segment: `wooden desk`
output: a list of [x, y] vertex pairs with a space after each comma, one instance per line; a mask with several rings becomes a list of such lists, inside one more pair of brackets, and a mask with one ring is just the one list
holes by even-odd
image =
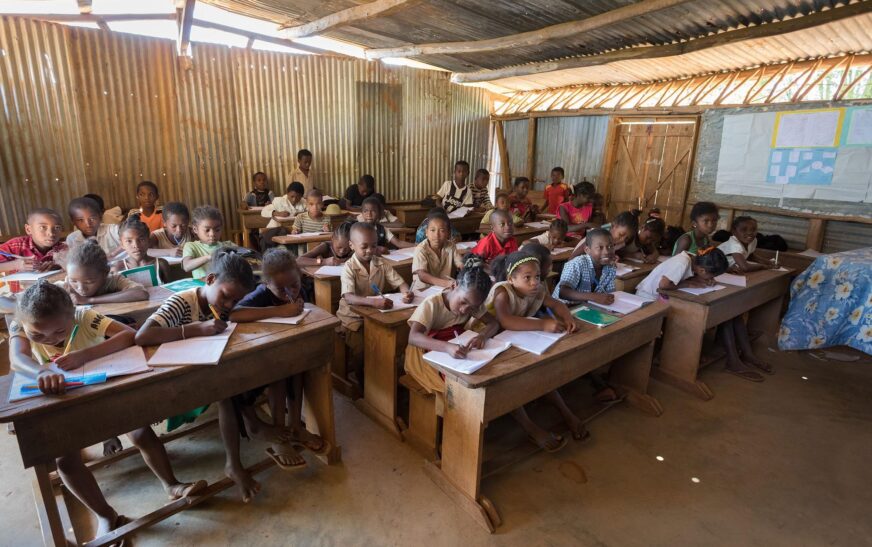
[[353, 306], [352, 309], [364, 318], [364, 383], [363, 398], [355, 400], [355, 405], [365, 414], [384, 427], [398, 439], [402, 439], [401, 429], [397, 421], [397, 404], [398, 368], [408, 342], [409, 330], [408, 321], [415, 309], [408, 309], [384, 313], [372, 307]]
[[[49, 473], [57, 457], [69, 453], [203, 405], [300, 373], [304, 374], [305, 395], [312, 415], [306, 419], [333, 448], [326, 456], [327, 463], [340, 462], [342, 450], [336, 445], [329, 362], [338, 319], [316, 309], [298, 326], [263, 323], [240, 324], [234, 332], [218, 366], [185, 366], [157, 368], [148, 373], [118, 378], [104, 384], [81, 388], [62, 396], [32, 398], [0, 406], [0, 423], [13, 422], [24, 468], [33, 468], [34, 489], [45, 545], [68, 545], [64, 525], [56, 499]], [[172, 502], [116, 530], [115, 541], [142, 527], [151, 525], [199, 503], [232, 486], [233, 482], [225, 478], [209, 485], [204, 493]], [[0, 393], [8, 394], [12, 376], [0, 377]], [[270, 467], [269, 459], [252, 467], [257, 471]]]
[[273, 242], [281, 245], [306, 245], [308, 250], [310, 250], [322, 242], [329, 242], [332, 238], [332, 233], [306, 233], [306, 234], [275, 236], [272, 239]]
[[421, 206], [420, 204], [409, 204], [405, 205], [397, 205], [395, 208], [395, 214], [404, 227], [416, 229], [426, 217], [430, 209], [430, 208]]
[[162, 305], [166, 298], [151, 298], [148, 300], [124, 303], [106, 304], [100, 304], [92, 306], [94, 310], [104, 315], [128, 316], [134, 319], [138, 325], [142, 325], [147, 318], [158, 308]]
[[791, 272], [769, 270], [753, 272], [747, 275], [747, 288], [726, 285], [725, 289], [698, 296], [678, 290], [664, 291], [669, 299], [669, 311], [664, 331], [663, 343], [659, 358], [660, 364], [651, 371], [655, 378], [684, 390], [705, 400], [711, 399], [715, 393], [704, 383], [698, 379], [704, 332], [749, 311], [748, 331], [761, 331], [773, 337], [778, 329], [782, 300], [788, 289]]
[[629, 273], [616, 277], [615, 282], [615, 291], [622, 291], [630, 293], [634, 293], [637, 286], [655, 268], [657, 264], [647, 264], [630, 261], [624, 263], [638, 269]]
[[[307, 266], [301, 269], [305, 275], [313, 278], [315, 289], [315, 305], [331, 314], [335, 314], [341, 297], [340, 291], [341, 287], [340, 277], [336, 276], [319, 274], [315, 273], [321, 266]], [[399, 262], [385, 261], [394, 268], [397, 273], [410, 285], [412, 281], [412, 274], [411, 269], [412, 263], [412, 259], [405, 259]]]
[[471, 376], [436, 367], [446, 375], [446, 402], [443, 420], [442, 458], [440, 463], [425, 462], [425, 471], [448, 496], [469, 513], [486, 529], [493, 532], [501, 521], [495, 505], [481, 493], [484, 431], [489, 422], [612, 361], [609, 383], [627, 396], [626, 401], [652, 415], [660, 415], [662, 410], [657, 400], [646, 394], [655, 339], [659, 336], [667, 308], [664, 303], [656, 302], [624, 317], [621, 321], [601, 329], [581, 322], [578, 332], [561, 340], [541, 357], [512, 348]]
[[[797, 276], [803, 272], [814, 262], [816, 257], [803, 255], [797, 252], [787, 251], [778, 253], [778, 260], [780, 265], [786, 268], [794, 270], [793, 277]], [[754, 253], [762, 258], [774, 260], [777, 252], [764, 249], [757, 249]]]
[[[515, 226], [513, 234], [519, 245], [532, 238], [542, 234], [548, 230], [548, 228], [533, 228], [523, 225], [521, 226]], [[491, 226], [487, 225], [488, 226], [479, 226], [481, 227], [476, 231], [484, 237], [492, 232]]]
[[[271, 219], [261, 215], [263, 207], [244, 209], [238, 207], [237, 211], [240, 215], [242, 234], [243, 247], [250, 248], [250, 231], [258, 229], [263, 229], [267, 227]], [[293, 217], [289, 217], [288, 221], [278, 221], [283, 225], [287, 227], [293, 223]]]
[[484, 215], [483, 213], [470, 212], [465, 216], [458, 219], [451, 219], [451, 224], [452, 228], [456, 229], [460, 234], [465, 235], [473, 234], [477, 233]]

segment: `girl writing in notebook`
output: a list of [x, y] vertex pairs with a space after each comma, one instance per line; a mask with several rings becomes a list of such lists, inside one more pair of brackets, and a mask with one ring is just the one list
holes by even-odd
[[[492, 270], [497, 282], [492, 288], [485, 304], [487, 311], [495, 315], [502, 329], [520, 331], [542, 331], [556, 333], [563, 332], [572, 333], [578, 328], [566, 305], [550, 296], [540, 276], [540, 259], [525, 251], [518, 251], [508, 255], [499, 256], [493, 261]], [[519, 422], [533, 442], [548, 452], [554, 452], [565, 446], [566, 438], [541, 428], [531, 420], [523, 406], [512, 412], [512, 416]], [[547, 396], [548, 400], [557, 406], [576, 440], [581, 440], [589, 436], [580, 419], [571, 412], [557, 391], [553, 391]], [[548, 317], [535, 318], [544, 305]]]
[[[167, 299], [145, 322], [136, 334], [135, 340], [138, 345], [149, 346], [191, 338], [215, 335], [226, 330], [228, 325], [225, 319], [240, 300], [254, 288], [255, 284], [253, 272], [249, 263], [231, 248], [220, 247], [211, 254], [209, 264], [210, 270], [204, 279], [205, 285], [176, 293]], [[223, 412], [219, 412], [221, 433], [229, 461], [233, 452], [233, 442], [238, 446], [239, 429], [234, 416], [229, 421]], [[259, 488], [251, 475], [244, 471], [240, 475], [228, 465], [224, 470], [240, 489], [243, 500], [250, 499]], [[166, 428], [170, 431], [188, 422], [194, 421], [208, 407], [198, 407], [182, 415], [170, 417]]]
[[135, 215], [128, 218], [121, 224], [119, 231], [122, 248], [127, 255], [113, 264], [112, 271], [123, 275], [126, 271], [139, 268], [145, 268], [137, 278], [150, 279], [148, 286], [157, 286], [170, 278], [169, 267], [166, 261], [148, 255], [150, 234], [147, 226]]
[[[661, 241], [665, 234], [666, 226], [665, 222], [659, 218], [650, 217], [639, 226], [635, 236], [621, 249], [617, 251], [618, 256], [623, 259], [632, 259], [648, 264], [652, 264], [657, 263], [660, 255], [658, 249]], [[639, 211], [637, 210], [633, 213], [638, 216]]]
[[69, 292], [75, 305], [88, 305], [142, 301], [148, 299], [148, 293], [142, 285], [119, 274], [110, 272], [106, 254], [96, 240], [90, 239], [70, 250], [67, 261], [67, 274], [65, 280], [58, 283]]
[[[77, 308], [69, 297], [60, 287], [40, 281], [22, 293], [17, 301], [15, 319], [9, 326], [11, 367], [16, 372], [35, 379], [41, 392], [48, 395], [64, 394], [68, 386], [66, 377], [50, 368], [52, 364], [60, 370], [75, 370], [89, 362], [132, 346], [134, 342], [134, 330], [91, 309]], [[67, 489], [98, 517], [97, 533], [98, 537], [128, 522], [109, 505], [94, 477], [83, 461], [80, 452], [76, 450], [56, 459], [57, 471]], [[150, 427], [146, 426], [127, 434], [131, 443], [141, 451], [144, 460], [161, 482], [171, 501], [198, 493], [207, 486], [207, 482], [182, 483], [176, 479], [164, 446]]]
[[331, 241], [321, 243], [311, 250], [307, 252], [297, 259], [297, 264], [300, 266], [342, 265], [353, 255], [350, 244], [350, 232], [353, 222], [344, 222], [333, 230]]

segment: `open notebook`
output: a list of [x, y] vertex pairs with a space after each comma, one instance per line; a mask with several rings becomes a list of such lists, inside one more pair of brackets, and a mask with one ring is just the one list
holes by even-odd
[[[465, 359], [456, 359], [444, 352], [431, 351], [424, 354], [424, 359], [429, 362], [463, 374], [472, 374], [493, 360], [501, 353], [510, 347], [510, 343], [492, 339], [488, 339], [483, 349], [471, 350]], [[462, 345], [468, 343], [478, 334], [472, 331], [467, 331], [450, 342]]]
[[715, 285], [710, 287], [704, 287], [700, 288], [690, 287], [679, 288], [678, 290], [691, 294], [696, 295], [701, 295], [720, 290], [727, 288], [723, 285]]
[[498, 334], [494, 339], [503, 342], [508, 343], [522, 350], [539, 355], [543, 354], [560, 339], [566, 335], [566, 333], [553, 333], [541, 331], [515, 331], [507, 330]]
[[620, 313], [625, 315], [633, 312], [652, 302], [653, 301], [632, 294], [621, 291], [612, 292], [616, 300], [611, 304], [602, 304], [594, 302], [589, 302], [589, 304], [614, 312]]
[[259, 320], [255, 322], [268, 323], [275, 323], [293, 325], [298, 325], [311, 311], [311, 304], [305, 304], [302, 313], [296, 316], [290, 317], [273, 317]]
[[382, 258], [393, 262], [397, 262], [413, 258], [416, 251], [416, 246], [407, 248], [392, 250], [388, 254], [382, 255]]
[[717, 282], [735, 286], [743, 287], [747, 287], [747, 279], [744, 275], [740, 275], [725, 273], [715, 277], [715, 279]]
[[[396, 311], [410, 308], [414, 308], [418, 306], [428, 297], [434, 294], [440, 294], [445, 288], [434, 286], [422, 291], [413, 291], [414, 295], [414, 300], [410, 303], [403, 302], [403, 295], [400, 293], [391, 293], [383, 294], [382, 296], [392, 301], [394, 306], [390, 309], [386, 309], [378, 310], [384, 313]], [[380, 298], [376, 296], [368, 298]]]
[[227, 328], [224, 332], [210, 336], [197, 337], [161, 344], [148, 362], [150, 366], [206, 365], [217, 365], [230, 338], [236, 327], [236, 323], [229, 323]]
[[38, 281], [39, 279], [61, 273], [63, 273], [59, 270], [52, 270], [44, 272], [28, 271], [21, 271], [1, 277], [0, 278], [3, 282], [22, 281]]
[[468, 207], [459, 207], [447, 215], [451, 219], [457, 219], [465, 217], [472, 209]]

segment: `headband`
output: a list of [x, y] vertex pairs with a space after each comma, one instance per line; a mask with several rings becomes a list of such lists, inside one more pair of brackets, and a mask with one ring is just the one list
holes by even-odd
[[709, 253], [715, 250], [717, 248], [714, 246], [710, 246], [710, 247], [699, 249], [697, 251], [697, 256], [704, 256]]
[[506, 276], [510, 276], [515, 269], [522, 264], [529, 262], [536, 262], [538, 265], [539, 261], [537, 257], [531, 256], [526, 257], [522, 258], [514, 263], [508, 268]]

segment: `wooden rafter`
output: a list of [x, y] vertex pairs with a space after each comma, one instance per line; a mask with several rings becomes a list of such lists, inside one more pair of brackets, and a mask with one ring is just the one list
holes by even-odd
[[870, 65], [854, 79], [843, 89], [839, 90], [836, 95], [836, 100], [842, 100], [858, 82], [864, 78], [872, 69], [872, 65]]
[[644, 0], [636, 3], [577, 21], [563, 23], [527, 32], [485, 40], [422, 44], [391, 48], [373, 49], [366, 51], [367, 58], [372, 59], [440, 54], [453, 54], [511, 49], [511, 48], [535, 46], [551, 40], [559, 40], [655, 12], [684, 4], [690, 0]]
[[170, 13], [136, 14], [114, 14], [96, 15], [88, 13], [80, 14], [17, 14], [7, 14], [12, 17], [30, 19], [36, 19], [54, 22], [92, 22], [97, 23], [101, 21], [109, 22], [118, 21], [145, 20], [176, 20], [176, 14]]
[[77, 0], [77, 4], [80, 14], [87, 14], [91, 13], [92, 9], [92, 0]]
[[248, 31], [208, 21], [198, 19], [194, 19], [193, 23], [195, 26], [214, 29], [243, 36], [251, 40], [257, 40], [284, 46], [301, 51], [326, 55], [333, 55], [332, 52], [326, 52], [313, 47], [297, 43], [287, 39], [272, 36]]
[[189, 57], [190, 35], [194, 12], [195, 0], [185, 0], [184, 5], [178, 10], [178, 26], [177, 49], [177, 55], [181, 57]]
[[654, 46], [632, 47], [600, 54], [487, 70], [454, 74], [451, 80], [457, 83], [485, 82], [504, 78], [517, 77], [575, 68], [597, 66], [618, 61], [659, 58], [680, 55], [749, 40], [763, 38], [810, 28], [866, 13], [872, 10], [872, 1], [862, 1], [856, 3], [778, 22], [768, 23], [720, 33], [677, 43]]
[[816, 78], [808, 84], [803, 86], [803, 89], [794, 96], [791, 102], [798, 102], [805, 98], [806, 95], [819, 83], [836, 68], [841, 65], [845, 58], [838, 61], [838, 63], [832, 64], [826, 69]]
[[281, 28], [284, 37], [290, 39], [304, 37], [321, 33], [332, 28], [364, 21], [380, 15], [384, 15], [393, 10], [413, 4], [419, 0], [375, 0], [367, 3], [351, 7], [299, 26]]

